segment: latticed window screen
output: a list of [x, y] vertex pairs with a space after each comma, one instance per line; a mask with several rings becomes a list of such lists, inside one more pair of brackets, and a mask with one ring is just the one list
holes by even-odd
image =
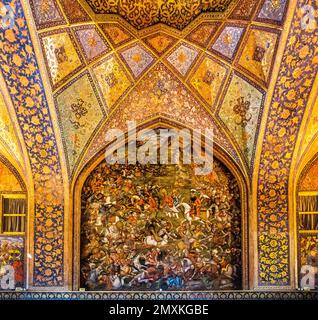
[[26, 227], [26, 218], [27, 206], [26, 199], [24, 195], [1, 195], [1, 209], [0, 234], [24, 234]]
[[299, 229], [300, 233], [314, 232], [318, 232], [318, 194], [312, 194], [300, 193], [299, 198], [298, 210], [299, 214]]

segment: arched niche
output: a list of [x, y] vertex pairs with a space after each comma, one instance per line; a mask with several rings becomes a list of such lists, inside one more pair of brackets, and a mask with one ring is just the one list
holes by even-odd
[[[220, 289], [247, 289], [249, 284], [248, 253], [248, 240], [247, 203], [248, 185], [244, 176], [236, 164], [219, 146], [214, 144], [213, 149], [213, 156], [215, 159], [216, 165], [223, 173], [234, 180], [237, 187], [237, 196], [240, 200], [237, 208], [239, 211], [240, 237], [240, 271], [240, 280], [234, 286], [226, 285], [230, 282], [222, 281], [224, 282]], [[73, 259], [74, 263], [73, 270], [73, 289], [77, 290], [81, 287], [85, 287], [81, 281], [81, 273], [84, 273], [81, 269], [81, 254], [84, 250], [83, 239], [81, 239], [81, 233], [83, 236], [83, 213], [87, 208], [87, 204], [83, 203], [83, 193], [87, 185], [87, 181], [99, 171], [104, 165], [105, 154], [100, 154], [95, 156], [80, 174], [75, 184], [74, 197], [74, 248]], [[231, 270], [231, 266], [224, 261], [221, 272], [226, 276], [233, 277], [233, 270]], [[150, 241], [153, 240], [159, 242], [162, 240], [148, 238], [147, 248], [156, 248], [156, 243]], [[107, 290], [114, 289], [114, 283], [110, 286], [90, 288], [93, 290]], [[136, 291], [146, 289], [155, 289], [151, 286], [145, 288], [141, 286], [133, 286], [129, 289]], [[157, 123], [151, 128], [167, 128], [167, 124]], [[210, 285], [204, 289], [210, 290], [215, 290], [218, 286]], [[105, 173], [103, 177], [99, 176], [103, 184], [108, 178]], [[105, 254], [104, 250], [98, 250], [102, 260]], [[110, 275], [104, 269], [105, 281], [110, 281], [105, 278]], [[212, 238], [213, 234], [208, 230], [209, 234], [205, 238]], [[127, 290], [127, 286], [123, 286], [116, 289]], [[207, 246], [207, 250], [213, 251], [212, 246]], [[182, 289], [191, 290], [190, 286], [186, 287], [182, 287]], [[169, 121], [169, 127], [175, 127]], [[191, 268], [191, 262], [187, 260], [182, 262], [188, 262]], [[135, 170], [130, 167], [128, 170], [132, 172]], [[136, 219], [133, 213], [131, 219]], [[98, 224], [106, 223], [101, 220]], [[203, 289], [198, 285], [197, 290]], [[82, 255], [82, 268], [83, 266], [83, 253]], [[173, 289], [179, 288], [177, 284]], [[151, 229], [151, 224], [146, 227]], [[223, 231], [221, 226], [218, 231]], [[141, 168], [141, 176], [144, 174]], [[106, 170], [113, 170], [110, 167]], [[144, 239], [141, 243], [146, 243]], [[214, 251], [214, 255], [219, 253]], [[192, 291], [196, 288], [192, 286]], [[139, 185], [134, 187], [143, 187]], [[181, 222], [177, 220], [175, 223]], [[233, 224], [230, 228], [234, 228]], [[143, 233], [145, 228], [143, 227]]]
[[300, 287], [314, 290], [318, 283], [318, 153], [312, 160], [307, 163], [302, 172], [298, 181], [297, 188], [297, 213], [296, 217], [297, 221], [298, 265], [298, 286]]
[[27, 224], [27, 193], [25, 184], [17, 170], [4, 156], [0, 155], [0, 290], [14, 290], [18, 288], [25, 288], [26, 284], [26, 261], [27, 233], [28, 229]]

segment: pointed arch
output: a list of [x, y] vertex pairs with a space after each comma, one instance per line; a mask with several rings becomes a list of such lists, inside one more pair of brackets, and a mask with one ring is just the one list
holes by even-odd
[[[250, 283], [249, 256], [248, 254], [250, 237], [248, 230], [249, 218], [248, 196], [250, 191], [249, 188], [248, 176], [243, 172], [234, 159], [221, 147], [217, 144], [214, 143], [213, 148], [213, 155], [229, 170], [236, 180], [238, 184], [240, 192], [242, 225], [242, 270], [243, 274], [242, 289], [248, 289]], [[80, 249], [81, 207], [81, 195], [82, 189], [86, 180], [92, 172], [105, 158], [105, 148], [94, 155], [78, 175], [75, 181], [72, 189], [73, 201], [73, 242], [74, 252], [69, 254], [69, 258], [73, 261], [73, 290], [79, 290], [80, 260]], [[162, 117], [159, 117], [137, 127], [137, 132], [143, 129], [153, 129], [170, 128], [181, 129], [186, 128], [185, 126]], [[128, 143], [126, 139], [125, 144]]]

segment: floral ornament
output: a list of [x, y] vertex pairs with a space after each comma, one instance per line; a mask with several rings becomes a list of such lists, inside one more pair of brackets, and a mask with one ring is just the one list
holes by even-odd
[[89, 103], [83, 102], [85, 101], [80, 98], [78, 98], [76, 103], [71, 104], [71, 107], [72, 115], [70, 119], [71, 124], [72, 124], [75, 129], [79, 129], [79, 128], [84, 126], [85, 125], [85, 121], [83, 121], [83, 117], [85, 117], [89, 111], [87, 110], [91, 108], [91, 104]]
[[112, 72], [111, 72], [107, 75], [103, 76], [104, 80], [108, 85], [111, 89], [112, 88], [118, 83], [118, 81], [114, 73]]
[[153, 89], [153, 94], [159, 99], [169, 91], [165, 88], [165, 85], [163, 81], [159, 80], [158, 80], [155, 85]]
[[47, 60], [49, 71], [50, 69], [51, 76], [54, 81], [57, 79], [58, 79], [58, 70], [59, 72], [58, 63], [59, 63], [57, 57], [54, 46], [54, 43], [52, 38], [47, 38], [45, 39], [44, 39], [43, 43], [46, 53]]
[[243, 128], [246, 127], [247, 123], [251, 120], [252, 116], [249, 112], [250, 106], [251, 105], [250, 101], [245, 101], [245, 97], [241, 97], [237, 99], [237, 103], [234, 105], [233, 110], [238, 116], [235, 120], [235, 121], [237, 124], [242, 126]]
[[228, 0], [208, 1], [204, 0], [188, 1], [179, 1], [163, 0], [159, 1], [147, 0], [136, 0], [123, 1], [117, 0], [107, 1], [101, 0], [87, 0], [88, 4], [96, 14], [118, 14], [133, 26], [138, 29], [141, 29], [159, 23], [165, 24], [181, 30], [185, 27], [201, 13], [208, 12], [222, 13], [226, 11], [233, 0]]
[[220, 75], [214, 75], [213, 72], [212, 72], [209, 70], [207, 70], [202, 80], [204, 80], [202, 81], [209, 85], [213, 84], [211, 83]]
[[47, 175], [45, 179], [38, 181], [35, 185], [35, 192], [39, 195], [38, 198], [38, 202], [42, 205], [48, 206], [53, 204], [58, 206], [59, 202], [63, 201], [63, 182], [61, 177], [53, 175]]
[[[312, 88], [313, 83], [318, 71], [317, 51], [318, 41], [318, 29], [303, 28], [300, 22], [306, 18], [307, 11], [303, 10], [304, 5], [310, 5], [317, 9], [317, 1], [299, 0], [292, 23], [281, 65], [268, 115], [266, 129], [261, 149], [258, 182], [258, 229], [259, 235], [258, 239], [259, 257], [259, 285], [284, 286], [290, 285], [289, 254], [288, 190], [289, 186], [288, 180], [290, 167], [299, 129]], [[278, 245], [273, 246], [271, 242], [275, 236]]]
[[64, 222], [63, 183], [59, 155], [51, 117], [35, 53], [20, 0], [2, 0], [2, 6], [11, 7], [15, 17], [14, 26], [0, 31], [0, 69], [7, 86], [17, 117], [26, 146], [29, 157], [35, 188], [34, 240], [33, 285], [42, 287], [51, 286], [64, 286]]

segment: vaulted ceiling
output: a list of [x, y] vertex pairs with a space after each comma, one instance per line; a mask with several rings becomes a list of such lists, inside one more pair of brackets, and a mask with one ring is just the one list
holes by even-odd
[[226, 13], [236, 1], [232, 0], [196, 0], [192, 1], [178, 0], [158, 0], [160, 1], [146, 0], [142, 1], [138, 0], [114, 1], [92, 0], [86, 0], [87, 3], [99, 19], [103, 19], [103, 13], [105, 20], [108, 19], [108, 14], [117, 14], [122, 17], [137, 29], [142, 29], [158, 23], [163, 23], [167, 25], [181, 30], [203, 12], [215, 13], [215, 17], [221, 18], [227, 16], [223, 13]]
[[215, 142], [229, 154], [246, 173], [251, 172], [258, 132], [262, 117], [264, 104], [280, 42], [288, 4], [288, 0], [201, 0], [189, 1], [167, 0], [154, 1], [140, 0], [129, 1], [55, 0], [29, 0], [30, 7], [37, 32], [37, 42], [48, 76], [55, 106], [70, 176], [80, 169], [105, 146], [104, 137], [106, 130], [115, 127], [125, 129], [126, 120], [135, 120], [139, 123], [147, 122], [156, 117], [166, 118], [191, 128], [214, 128]]

